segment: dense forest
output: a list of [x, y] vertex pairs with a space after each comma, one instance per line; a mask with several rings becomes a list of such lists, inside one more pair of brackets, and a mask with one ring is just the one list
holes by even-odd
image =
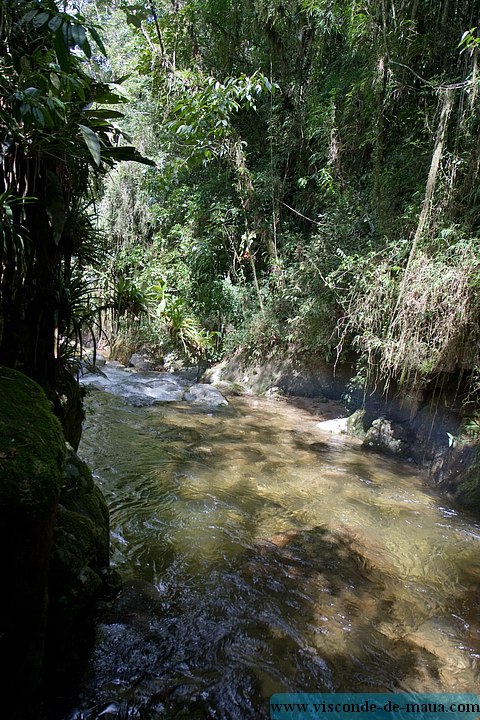
[[215, 360], [241, 346], [260, 357], [280, 345], [329, 359], [356, 358], [358, 385], [379, 377], [419, 388], [449, 373], [464, 373], [474, 394], [478, 387], [479, 178], [478, 7], [476, 2], [316, 0], [217, 2], [105, 3], [98, 1], [69, 3], [69, 15], [51, 0], [44, 2], [3, 2], [1, 26], [6, 48], [1, 68], [2, 171], [1, 360], [16, 365], [49, 386], [59, 382], [60, 368], [74, 364], [82, 340], [106, 341], [120, 358], [145, 345], [163, 354], [170, 349], [188, 358]]

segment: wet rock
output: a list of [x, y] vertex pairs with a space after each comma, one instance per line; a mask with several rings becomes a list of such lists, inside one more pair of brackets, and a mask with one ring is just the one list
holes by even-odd
[[276, 386], [270, 386], [264, 393], [265, 396], [273, 399], [279, 397], [283, 397], [284, 393], [280, 387]]
[[106, 622], [111, 623], [122, 623], [134, 625], [138, 628], [149, 629], [153, 616], [161, 616], [163, 609], [163, 599], [157, 588], [152, 584], [140, 579], [133, 579], [123, 583], [117, 596], [105, 618]]
[[452, 446], [447, 454], [439, 457], [436, 463], [432, 464], [432, 478], [435, 484], [450, 494], [453, 499], [460, 505], [476, 513], [480, 512], [480, 445], [471, 439], [458, 442]]
[[164, 355], [157, 348], [146, 346], [140, 348], [134, 353], [130, 357], [127, 364], [129, 368], [133, 368], [139, 372], [149, 372], [153, 371], [162, 372], [166, 372], [165, 360]]
[[249, 390], [243, 384], [227, 381], [219, 381], [214, 384], [214, 387], [225, 397], [236, 397], [248, 394], [250, 394]]
[[95, 368], [100, 368], [104, 367], [106, 363], [106, 359], [102, 353], [98, 351], [94, 353], [93, 351], [87, 354], [83, 359], [87, 366], [91, 366]]
[[190, 404], [207, 406], [211, 408], [228, 405], [228, 402], [220, 392], [220, 391], [210, 385], [200, 384], [191, 386], [184, 394], [182, 398]]
[[408, 456], [410, 447], [413, 439], [413, 435], [409, 430], [399, 423], [395, 423], [383, 417], [373, 421], [365, 436], [364, 442], [364, 446], [378, 451], [401, 456]]
[[84, 390], [79, 385], [76, 379], [68, 370], [64, 369], [60, 374], [53, 402], [53, 406], [54, 412], [60, 421], [65, 438], [75, 450], [78, 446], [81, 438], [82, 424], [84, 418], [83, 407], [83, 400]]
[[144, 354], [134, 353], [129, 360], [128, 366], [140, 371], [152, 371], [156, 369], [156, 364], [152, 358]]
[[122, 369], [125, 368], [125, 365], [121, 362], [117, 360], [109, 360], [107, 364], [109, 367], [110, 368], [118, 368]]
[[169, 380], [162, 382], [153, 382], [146, 385], [144, 389], [145, 394], [154, 401], [161, 402], [176, 402], [181, 401], [185, 390], [184, 385], [174, 381], [167, 382]]

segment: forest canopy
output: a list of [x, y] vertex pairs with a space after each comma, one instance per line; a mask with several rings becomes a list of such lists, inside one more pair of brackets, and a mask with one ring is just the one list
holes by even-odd
[[[480, 170], [478, 53], [480, 45], [478, 3], [425, 0], [295, 0], [104, 2], [8, 2], [2, 5], [1, 30], [6, 49], [0, 68], [2, 156], [0, 208], [2, 220], [0, 361], [48, 376], [62, 356], [69, 363], [88, 327], [97, 341], [105, 337], [120, 358], [146, 345], [163, 353], [171, 349], [188, 358], [214, 360], [241, 347], [262, 358], [274, 348], [289, 347], [331, 360], [355, 360], [359, 384], [378, 377], [420, 388], [448, 373], [467, 373], [473, 391], [478, 387]], [[53, 357], [48, 370], [38, 364]]]

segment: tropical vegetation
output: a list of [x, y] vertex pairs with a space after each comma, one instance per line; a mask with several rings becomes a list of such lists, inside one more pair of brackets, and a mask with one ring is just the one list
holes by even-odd
[[465, 375], [473, 392], [478, 384], [480, 247], [479, 242], [479, 4], [426, 0], [247, 0], [242, 4], [226, 0], [115, 2], [84, 0], [62, 6], [51, 0], [2, 4], [1, 29], [6, 51], [0, 65], [2, 142], [0, 197], [2, 220], [0, 362], [22, 368], [47, 385], [55, 385], [55, 374], [78, 353], [78, 341], [92, 335], [123, 357], [144, 345], [163, 353], [172, 348], [186, 358], [215, 360], [242, 347], [262, 357], [273, 349], [287, 346], [334, 361], [356, 361], [358, 383], [381, 379], [421, 389], [448, 375]]

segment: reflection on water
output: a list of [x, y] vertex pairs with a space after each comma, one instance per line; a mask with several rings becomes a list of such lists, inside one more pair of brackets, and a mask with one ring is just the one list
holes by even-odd
[[125, 580], [123, 592], [104, 619], [82, 692], [71, 719], [116, 718], [267, 718], [267, 699], [274, 691], [473, 691], [477, 688], [480, 652], [478, 605], [480, 581], [480, 527], [429, 492], [410, 465], [366, 453], [351, 439], [324, 434], [314, 426], [319, 419], [291, 406], [252, 398], [233, 399], [229, 407], [208, 413], [179, 404], [136, 408], [97, 390], [88, 397], [89, 412], [80, 451], [92, 469], [111, 507], [113, 563]]

